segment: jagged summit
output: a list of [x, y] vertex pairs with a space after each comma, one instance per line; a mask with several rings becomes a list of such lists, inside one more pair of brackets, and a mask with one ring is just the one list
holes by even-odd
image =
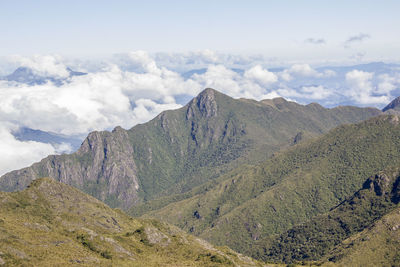
[[391, 110], [400, 111], [400, 96], [396, 98], [392, 101], [385, 107], [381, 110], [384, 112], [389, 111], [387, 110]]
[[217, 116], [218, 107], [217, 106], [216, 95], [219, 94], [224, 95], [211, 88], [206, 88], [208, 89], [203, 90], [200, 94], [191, 101], [189, 102], [186, 116], [188, 120], [194, 116], [195, 116], [197, 108], [198, 110], [203, 117], [207, 117], [207, 118], [215, 116]]
[[223, 94], [215, 89], [211, 88], [205, 88], [204, 90], [200, 92], [198, 96], [205, 96], [210, 94], [214, 94], [216, 93]]

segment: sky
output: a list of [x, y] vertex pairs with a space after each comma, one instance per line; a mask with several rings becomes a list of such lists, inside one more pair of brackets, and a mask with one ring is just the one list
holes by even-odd
[[140, 50], [151, 52], [184, 52], [208, 49], [221, 52], [257, 54], [289, 60], [307, 60], [311, 62], [340, 59], [345, 60], [358, 54], [375, 61], [385, 60], [400, 61], [398, 50], [400, 43], [397, 32], [400, 27], [400, 19], [398, 15], [400, 8], [400, 2], [396, 0], [374, 1], [370, 0], [336, 1], [307, 0], [265, 1], [254, 0], [250, 1], [221, 0], [217, 1], [154, 1], [116, 1], [89, 0], [85, 1], [1, 0], [0, 5], [0, 22], [4, 29], [0, 37], [1, 44], [0, 55], [5, 56], [12, 54], [28, 55], [35, 54], [58, 54], [72, 56], [96, 56]]
[[[316, 102], [328, 108], [340, 105], [368, 106], [382, 108], [400, 94], [400, 36], [398, 32], [400, 28], [400, 1], [317, 0], [245, 1], [226, 0], [210, 1], [117, 1], [88, 0], [82, 1], [0, 0], [0, 112], [0, 174], [27, 166], [51, 154], [71, 153], [75, 148], [68, 142], [54, 143], [18, 138], [15, 133], [24, 127], [82, 139], [91, 131], [111, 130], [118, 125], [127, 129], [151, 119], [164, 110], [180, 108], [204, 89], [210, 87], [235, 98], [267, 99], [279, 97], [302, 104]], [[77, 76], [70, 73], [71, 69], [86, 74]]]

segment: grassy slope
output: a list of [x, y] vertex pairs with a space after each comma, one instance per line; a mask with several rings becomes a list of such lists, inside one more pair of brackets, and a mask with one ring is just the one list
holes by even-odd
[[33, 182], [29, 188], [21, 192], [11, 193], [0, 193], [0, 262], [9, 266], [64, 266], [68, 265], [91, 266], [239, 266], [262, 266], [248, 257], [242, 256], [225, 247], [217, 248], [176, 228], [154, 220], [134, 219], [117, 210], [113, 210], [99, 201], [71, 187], [48, 178], [43, 178]]
[[[207, 89], [181, 109], [164, 112], [148, 123], [138, 125], [127, 131], [119, 129], [113, 132], [98, 132], [92, 135], [90, 142], [85, 142], [85, 148], [71, 155], [50, 156], [29, 168], [7, 174], [0, 179], [0, 190], [12, 191], [24, 188], [32, 179], [48, 176], [72, 185], [104, 201], [114, 207], [127, 207], [156, 198], [187, 192], [197, 186], [214, 179], [244, 163], [254, 164], [265, 160], [278, 150], [291, 145], [296, 135], [301, 131], [304, 138], [319, 135], [340, 124], [357, 122], [379, 114], [379, 110], [371, 108], [343, 107], [326, 109], [317, 104], [301, 105], [281, 99], [257, 101], [245, 99], [236, 100], [211, 89]], [[157, 205], [157, 209], [171, 202], [162, 200]], [[136, 179], [139, 185], [138, 192], [133, 184]]]
[[151, 212], [146, 215], [163, 219], [216, 244], [229, 246], [242, 252], [250, 253], [251, 247], [255, 240], [286, 231], [296, 224], [306, 221], [316, 215], [324, 213], [344, 200], [361, 187], [365, 179], [388, 166], [400, 165], [400, 129], [397, 116], [382, 116], [358, 124], [341, 126], [321, 137], [294, 147], [257, 166], [242, 167], [224, 176], [221, 182], [204, 189], [190, 198], [173, 203], [159, 210]]

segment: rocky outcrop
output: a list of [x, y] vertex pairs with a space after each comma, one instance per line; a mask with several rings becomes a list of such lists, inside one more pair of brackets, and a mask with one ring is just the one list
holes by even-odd
[[[137, 177], [136, 165], [133, 159], [133, 148], [130, 143], [127, 131], [118, 126], [111, 132], [93, 132], [85, 139], [80, 148], [75, 154], [58, 156], [54, 155], [48, 157], [30, 167], [26, 168], [4, 175], [0, 181], [0, 187], [8, 191], [20, 190], [24, 188], [34, 179], [44, 177], [51, 177], [66, 184], [72, 185], [80, 189], [90, 193], [102, 201], [106, 201], [110, 204], [124, 208], [133, 205], [138, 200], [137, 193], [139, 187], [139, 183]], [[15, 179], [16, 175], [20, 179]]]
[[393, 110], [400, 111], [400, 97], [398, 97], [396, 98], [385, 107], [381, 110], [384, 112], [391, 110]]
[[210, 88], [207, 88], [200, 94], [190, 102], [189, 101], [186, 117], [188, 120], [193, 118], [198, 113], [200, 113], [202, 117], [204, 117], [208, 118], [217, 116], [217, 111], [218, 109], [214, 90]]
[[398, 171], [397, 171], [391, 176], [395, 177], [391, 177], [387, 174], [383, 172], [377, 174], [371, 177], [364, 183], [363, 188], [366, 189], [373, 190], [377, 196], [381, 196], [386, 195], [390, 196], [392, 202], [396, 204], [400, 203], [400, 176], [398, 175]]
[[380, 196], [389, 192], [390, 192], [391, 187], [391, 181], [389, 177], [384, 173], [379, 173], [381, 174], [376, 174], [375, 176], [371, 177], [365, 182], [364, 187], [365, 188], [370, 189], [375, 191], [376, 195]]

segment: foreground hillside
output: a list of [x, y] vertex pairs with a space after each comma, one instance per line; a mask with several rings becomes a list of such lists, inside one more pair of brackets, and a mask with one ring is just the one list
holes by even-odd
[[[214, 179], [244, 163], [256, 164], [270, 157], [276, 151], [302, 141], [310, 137], [319, 135], [343, 123], [354, 123], [382, 113], [378, 110], [373, 108], [341, 107], [326, 109], [317, 104], [302, 105], [279, 98], [270, 100], [257, 101], [245, 99], [234, 99], [211, 89], [206, 89], [181, 109], [163, 112], [150, 122], [136, 126], [128, 131], [118, 127], [111, 132], [94, 132], [90, 134], [76, 153], [69, 155], [50, 156], [30, 167], [8, 173], [0, 178], [0, 190], [11, 191], [24, 189], [35, 178], [50, 177], [76, 187], [84, 191], [114, 207], [126, 209], [149, 200], [190, 191], [193, 188]], [[158, 203], [158, 208], [168, 204], [168, 200]]]
[[[359, 266], [390, 266], [400, 262], [400, 239], [397, 230], [400, 226], [400, 222], [393, 219], [399, 216], [400, 186], [400, 178], [399, 167], [394, 167], [378, 173], [365, 181], [362, 188], [353, 195], [325, 214], [319, 215], [304, 223], [296, 226], [277, 237], [268, 237], [256, 241], [252, 251], [254, 256], [267, 261], [284, 262], [311, 260], [318, 261], [347, 262], [354, 261], [351, 265], [360, 264]], [[375, 231], [367, 230], [375, 227], [381, 227]], [[379, 225], [387, 225], [387, 231], [382, 231], [386, 228]], [[394, 224], [388, 222], [388, 215]], [[365, 237], [373, 233], [374, 237]], [[364, 261], [358, 259], [364, 256]]]
[[174, 227], [152, 220], [139, 220], [131, 218], [120, 211], [112, 209], [92, 197], [85, 194], [76, 189], [49, 178], [45, 178], [33, 181], [29, 188], [21, 192], [11, 193], [0, 192], [0, 265], [11, 266], [167, 266], [262, 266], [262, 265], [227, 248], [216, 248], [204, 241], [186, 234]]
[[367, 178], [391, 166], [400, 166], [400, 133], [399, 118], [395, 116], [380, 116], [357, 124], [340, 126], [319, 138], [293, 147], [256, 166], [243, 166], [219, 178], [214, 182], [196, 190], [186, 199], [173, 202], [165, 207], [148, 212], [145, 216], [158, 218], [172, 223], [215, 244], [226, 245], [240, 252], [252, 254], [254, 243], [273, 235], [283, 233], [296, 225], [307, 221], [317, 215], [325, 213], [353, 195], [356, 191], [360, 189]]

